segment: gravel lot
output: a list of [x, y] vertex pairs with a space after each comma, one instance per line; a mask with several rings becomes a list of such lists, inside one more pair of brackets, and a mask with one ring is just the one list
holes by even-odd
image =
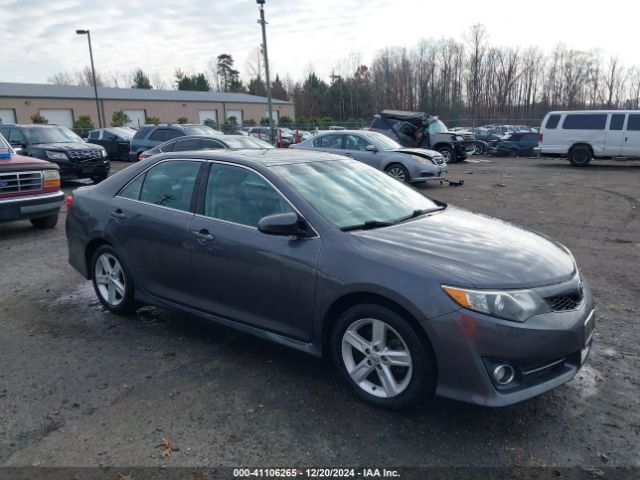
[[[464, 187], [422, 186], [425, 195], [527, 226], [560, 240], [571, 249], [596, 294], [598, 320], [595, 345], [587, 365], [571, 383], [529, 401], [501, 409], [489, 409], [436, 398], [425, 411], [390, 413], [358, 402], [342, 384], [328, 363], [188, 316], [147, 307], [131, 318], [119, 318], [103, 311], [90, 286], [67, 263], [63, 213], [57, 230], [35, 231], [27, 221], [0, 225], [0, 465], [83, 466], [217, 466], [388, 465], [487, 466], [542, 465], [640, 466], [640, 163], [597, 162], [587, 169], [571, 168], [567, 161], [546, 159], [488, 159], [450, 166], [450, 179], [465, 179]], [[160, 457], [162, 438], [181, 448], [166, 458]], [[127, 165], [114, 161], [114, 170]]]

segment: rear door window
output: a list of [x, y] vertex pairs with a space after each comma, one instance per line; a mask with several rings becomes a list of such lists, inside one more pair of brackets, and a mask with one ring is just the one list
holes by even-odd
[[149, 138], [150, 141], [164, 142], [170, 139], [169, 134], [169, 130], [167, 129], [162, 129], [162, 128], [154, 131]]
[[185, 211], [189, 211], [196, 178], [201, 162], [180, 160], [173, 160], [159, 163], [147, 171], [140, 193], [139, 200], [143, 202], [175, 209]]
[[556, 129], [560, 119], [560, 115], [554, 114], [555, 115], [550, 115], [547, 121], [546, 126], [547, 129]]
[[174, 142], [172, 151], [175, 152], [181, 151], [198, 150], [201, 148], [201, 139], [180, 139]]
[[599, 130], [604, 130], [607, 120], [607, 114], [567, 114], [563, 123], [563, 129]]
[[218, 149], [225, 148], [225, 146], [219, 142], [215, 140], [208, 139], [204, 139], [200, 141], [202, 142], [201, 149]]
[[622, 130], [623, 128], [625, 118], [625, 114], [612, 114], [609, 130]]
[[627, 130], [630, 131], [640, 131], [640, 115], [636, 114], [630, 114], [629, 117], [627, 125]]

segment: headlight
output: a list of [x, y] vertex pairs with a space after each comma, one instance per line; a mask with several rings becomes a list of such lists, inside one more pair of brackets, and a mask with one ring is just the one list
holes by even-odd
[[463, 141], [464, 139], [464, 137], [462, 136], [457, 135], [453, 138], [457, 141]]
[[430, 163], [429, 160], [417, 155], [411, 155], [412, 159], [417, 163], [421, 164]]
[[495, 317], [519, 322], [523, 322], [534, 315], [551, 312], [550, 306], [536, 293], [530, 290], [481, 291], [442, 286], [445, 292], [460, 306], [467, 309], [487, 314]]
[[58, 170], [44, 170], [43, 172], [44, 188], [60, 187], [60, 176]]
[[106, 149], [102, 149], [101, 152], [103, 158], [107, 158], [108, 155]]
[[49, 159], [56, 160], [68, 160], [68, 158], [66, 154], [62, 152], [48, 151], [47, 149], [46, 154], [46, 155]]

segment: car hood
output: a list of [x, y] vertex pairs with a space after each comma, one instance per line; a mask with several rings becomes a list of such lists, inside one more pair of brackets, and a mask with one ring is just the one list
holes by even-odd
[[428, 149], [416, 148], [397, 148], [390, 151], [396, 152], [417, 155], [422, 157], [431, 158], [435, 156], [440, 156], [441, 154], [436, 151]]
[[34, 144], [34, 147], [45, 149], [49, 149], [53, 150], [64, 151], [89, 150], [102, 149], [103, 147], [99, 145], [88, 143], [81, 143], [50, 143]]
[[449, 207], [443, 211], [390, 227], [354, 232], [361, 241], [379, 252], [385, 252], [395, 257], [395, 261], [405, 261], [417, 266], [424, 265], [427, 270], [443, 273], [442, 281], [450, 281], [453, 277], [458, 286], [482, 288], [530, 288], [557, 283], [570, 279], [575, 273], [574, 261], [569, 251], [560, 244], [542, 235], [500, 220], [453, 207]]
[[0, 159], [0, 172], [13, 171], [11, 170], [39, 169], [56, 169], [59, 167], [55, 164], [47, 161], [15, 154], [13, 154], [11, 158]]

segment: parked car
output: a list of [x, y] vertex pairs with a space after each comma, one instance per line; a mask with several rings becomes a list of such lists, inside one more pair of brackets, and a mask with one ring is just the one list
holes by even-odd
[[222, 133], [217, 131], [210, 127], [199, 124], [180, 124], [164, 123], [162, 124], [144, 125], [140, 127], [130, 142], [129, 161], [137, 161], [141, 153], [165, 142], [168, 140], [188, 135], [222, 135]]
[[529, 157], [534, 156], [538, 156], [540, 152], [537, 133], [521, 132], [515, 132], [506, 135], [499, 140], [495, 140], [491, 141], [487, 149], [487, 153], [496, 156], [508, 156], [513, 157], [524, 156]]
[[1, 134], [0, 137], [0, 222], [5, 222], [28, 219], [36, 229], [55, 228], [58, 220], [58, 213], [64, 201], [64, 194], [60, 189], [59, 166], [51, 162], [16, 154]]
[[216, 135], [214, 136], [189, 136], [181, 137], [168, 141], [140, 154], [139, 159], [142, 160], [156, 154], [163, 153], [183, 151], [191, 151], [215, 149], [273, 149], [274, 147], [268, 143], [257, 138], [245, 136]]
[[110, 164], [106, 150], [102, 146], [86, 142], [68, 128], [57, 125], [34, 125], [0, 124], [0, 132], [9, 142], [13, 146], [19, 147], [23, 155], [43, 159], [57, 164], [62, 180], [89, 178], [98, 183], [107, 178], [110, 170]]
[[88, 141], [94, 144], [103, 146], [106, 150], [110, 160], [116, 160], [127, 161], [129, 158], [130, 143], [137, 130], [127, 127], [110, 127], [107, 128], [91, 130], [88, 135]]
[[433, 394], [488, 406], [504, 406], [536, 396], [573, 379], [589, 355], [595, 324], [593, 295], [567, 247], [526, 229], [433, 200], [360, 161], [316, 151], [270, 149], [236, 151], [220, 150], [156, 155], [129, 167], [100, 185], [74, 190], [66, 226], [70, 265], [92, 282], [98, 298], [108, 311], [123, 315], [144, 303], [179, 310], [312, 354], [332, 358], [344, 379], [362, 399], [383, 407], [402, 408], [414, 405]]
[[447, 166], [442, 155], [438, 152], [432, 150], [413, 148], [405, 148], [382, 133], [357, 130], [344, 130], [337, 132], [325, 132], [295, 145], [290, 146], [290, 148], [322, 151], [348, 156], [385, 172], [396, 179], [407, 183], [441, 179], [447, 171]]
[[[274, 144], [282, 147], [287, 149], [290, 145], [295, 143], [295, 133], [288, 129], [284, 128], [274, 127]], [[268, 142], [270, 138], [270, 131], [269, 127], [252, 127], [249, 131], [249, 135], [251, 136]]]
[[376, 131], [384, 134], [406, 147], [416, 147], [435, 150], [441, 153], [447, 163], [454, 163], [465, 159], [474, 152], [474, 136], [470, 133], [463, 134], [449, 131], [444, 123], [435, 116], [429, 116], [421, 112], [413, 112], [386, 110], [375, 116], [369, 130]]
[[561, 111], [551, 112], [546, 115], [543, 121], [539, 136], [542, 155], [568, 158], [572, 165], [581, 167], [588, 165], [593, 158], [640, 158], [640, 110], [622, 111], [618, 110], [600, 111]]

